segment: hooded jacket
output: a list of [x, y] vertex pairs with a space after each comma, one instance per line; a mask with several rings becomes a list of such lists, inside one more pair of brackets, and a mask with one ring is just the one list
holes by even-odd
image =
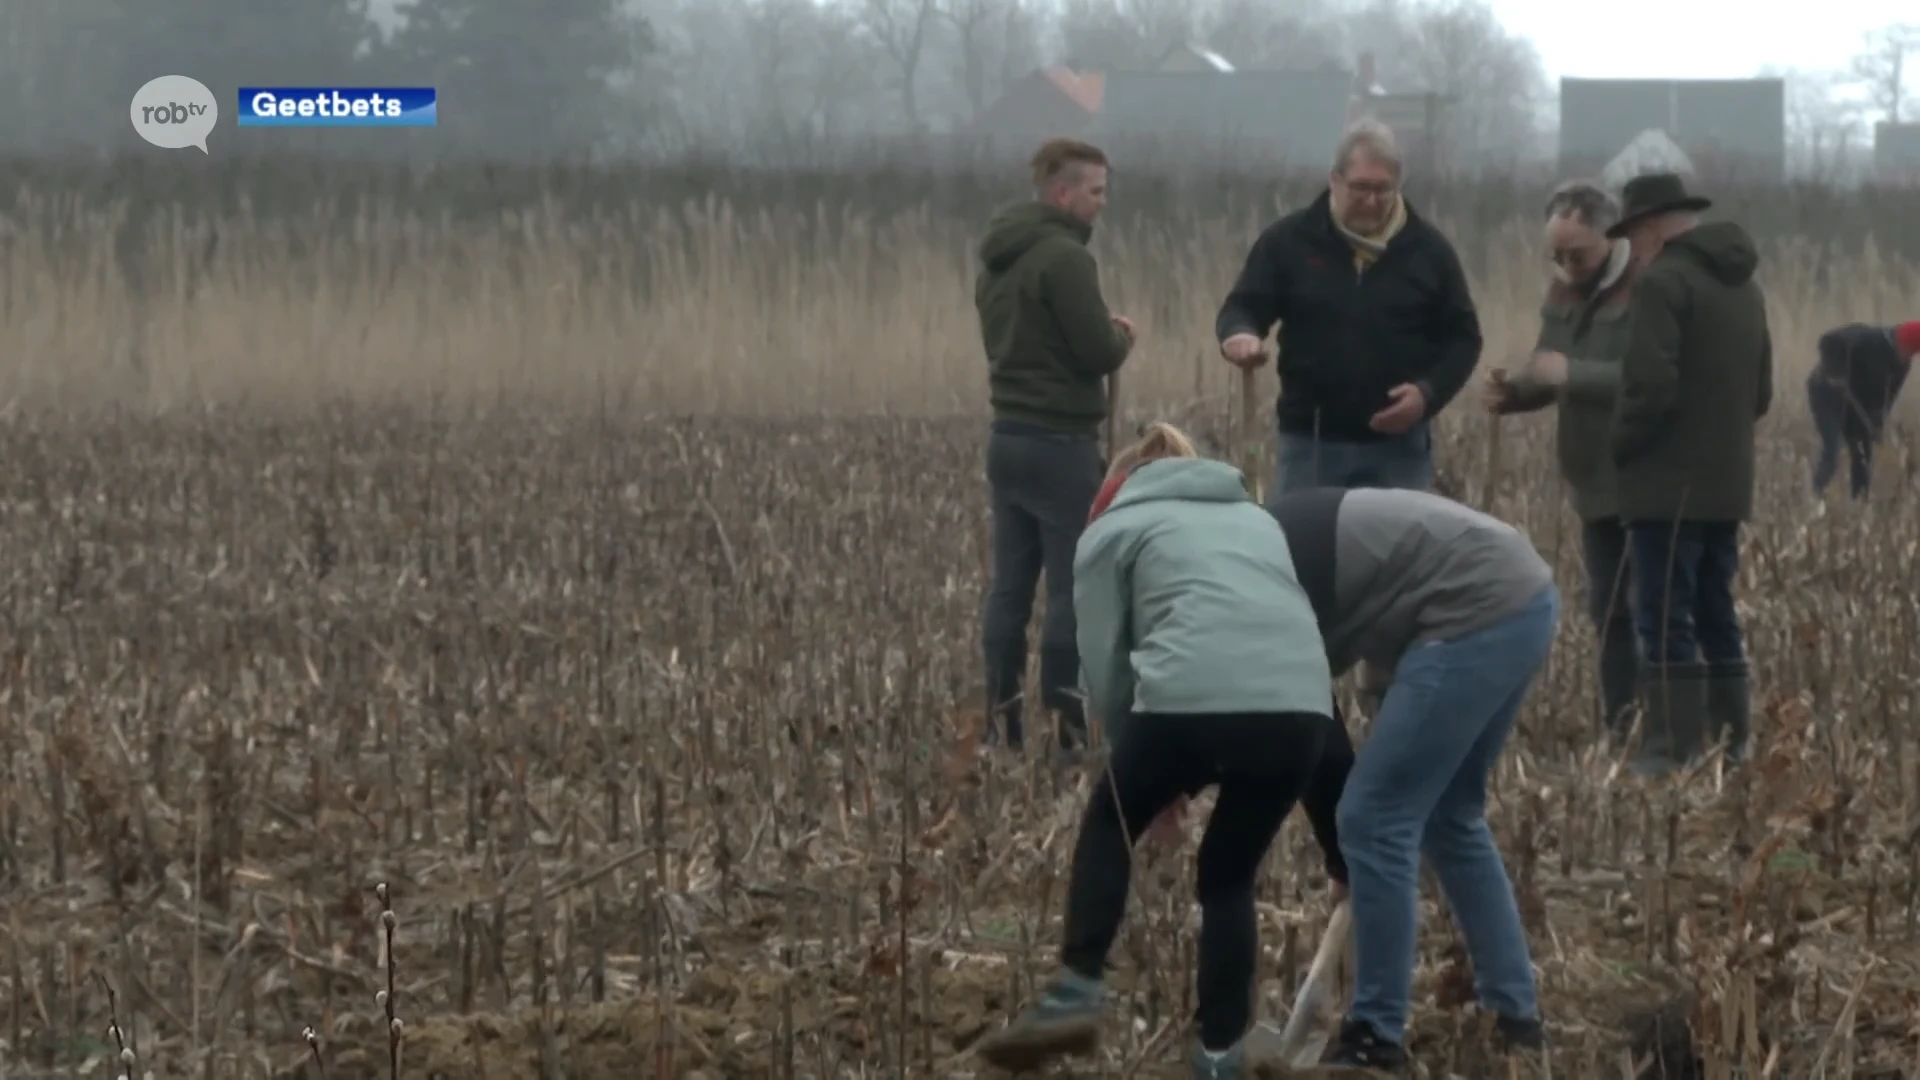
[[996, 418], [1077, 434], [1095, 435], [1107, 415], [1107, 399], [1100, 380], [1119, 369], [1132, 346], [1128, 335], [1113, 322], [1100, 288], [1095, 260], [1087, 247], [1092, 227], [1047, 203], [1028, 201], [1005, 206], [993, 216], [977, 250], [980, 266], [976, 280], [975, 301], [989, 367], [990, 401]]
[[1123, 740], [1131, 714], [1304, 713], [1332, 716], [1332, 679], [1310, 601], [1297, 578], [1285, 535], [1248, 493], [1239, 470], [1222, 461], [1194, 458], [1154, 460], [1132, 470], [1107, 508], [1081, 533], [1074, 561], [1074, 598], [1078, 643], [1089, 711], [1105, 724], [1111, 741]]
[[1914, 341], [1913, 350], [1920, 351], [1920, 323], [1887, 325], [1851, 323], [1826, 331], [1818, 341], [1818, 362], [1808, 378], [1810, 394], [1823, 384], [1844, 393], [1843, 405], [1849, 431], [1878, 434], [1911, 369], [1911, 361], [1903, 352], [1900, 339], [1903, 329]]
[[1697, 226], [1667, 241], [1638, 278], [1628, 310], [1629, 327], [1611, 433], [1620, 517], [1627, 521], [1742, 521], [1750, 517], [1753, 500], [1756, 422], [1769, 410], [1772, 397], [1772, 348], [1764, 295], [1754, 276], [1760, 258], [1750, 236], [1737, 223], [1715, 222]]
[[1385, 672], [1395, 671], [1406, 651], [1425, 642], [1450, 640], [1486, 628], [1519, 611], [1553, 582], [1552, 571], [1527, 536], [1507, 523], [1439, 495], [1403, 489], [1349, 489], [1322, 487], [1284, 493], [1273, 499], [1267, 510], [1285, 531], [1297, 574], [1316, 614], [1332, 672], [1336, 677], [1363, 660]]

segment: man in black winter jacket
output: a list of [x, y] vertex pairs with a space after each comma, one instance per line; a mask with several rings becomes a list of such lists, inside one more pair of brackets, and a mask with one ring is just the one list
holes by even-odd
[[1833, 328], [1818, 339], [1819, 361], [1806, 382], [1809, 404], [1822, 444], [1811, 482], [1816, 495], [1823, 493], [1837, 471], [1840, 450], [1843, 444], [1849, 457], [1851, 497], [1865, 498], [1871, 478], [1871, 459], [1893, 403], [1905, 381], [1915, 355], [1920, 353], [1920, 320], [1890, 326], [1856, 323]]
[[1216, 332], [1226, 360], [1248, 371], [1266, 362], [1264, 337], [1280, 323], [1279, 490], [1320, 486], [1428, 489], [1432, 482], [1430, 421], [1468, 381], [1482, 351], [1482, 334], [1462, 266], [1450, 241], [1409, 207], [1400, 190], [1402, 165], [1390, 131], [1370, 120], [1352, 127], [1339, 145], [1328, 189], [1314, 203], [1269, 225], [1257, 238], [1217, 317]]

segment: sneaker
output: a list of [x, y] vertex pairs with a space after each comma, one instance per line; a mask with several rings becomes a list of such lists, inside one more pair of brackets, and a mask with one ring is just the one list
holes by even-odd
[[1189, 1058], [1190, 1074], [1193, 1080], [1241, 1080], [1252, 1075], [1248, 1070], [1244, 1043], [1238, 1042], [1223, 1051], [1208, 1051], [1196, 1041]]
[[1399, 1044], [1382, 1039], [1366, 1021], [1350, 1019], [1343, 1022], [1336, 1039], [1322, 1058], [1320, 1065], [1331, 1070], [1371, 1071], [1390, 1074], [1403, 1073], [1408, 1064], [1407, 1054]]
[[976, 1047], [976, 1054], [995, 1067], [1015, 1073], [1037, 1070], [1057, 1057], [1090, 1054], [1099, 1044], [1099, 1025], [1104, 1005], [1104, 990], [1101, 983], [1067, 971], [1054, 977], [1044, 988], [1036, 1001], [1020, 1013], [1006, 1028], [981, 1038]]

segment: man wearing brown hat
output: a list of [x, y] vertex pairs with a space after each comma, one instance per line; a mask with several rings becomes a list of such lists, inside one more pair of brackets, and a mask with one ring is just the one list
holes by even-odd
[[1643, 774], [1664, 772], [1687, 763], [1724, 735], [1730, 760], [1745, 758], [1750, 734], [1748, 665], [1733, 593], [1739, 558], [1739, 527], [1751, 514], [1755, 471], [1755, 426], [1772, 399], [1772, 349], [1763, 292], [1753, 276], [1760, 259], [1750, 235], [1734, 222], [1699, 222], [1711, 201], [1690, 193], [1676, 173], [1653, 173], [1634, 178], [1623, 187], [1623, 215], [1607, 235], [1627, 238], [1643, 266], [1628, 311], [1629, 326], [1612, 431], [1620, 515], [1627, 524], [1635, 626], [1642, 656], [1642, 743], [1634, 768]]

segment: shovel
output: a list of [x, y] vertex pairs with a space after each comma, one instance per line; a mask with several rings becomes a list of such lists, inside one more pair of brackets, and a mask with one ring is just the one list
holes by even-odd
[[1271, 1024], [1257, 1024], [1249, 1039], [1249, 1057], [1253, 1060], [1278, 1063], [1289, 1069], [1309, 1069], [1317, 1065], [1330, 1036], [1325, 1014], [1330, 1011], [1340, 967], [1351, 935], [1351, 914], [1348, 901], [1343, 899], [1334, 909], [1307, 975], [1299, 989], [1284, 1027], [1276, 1032]]
[[1260, 480], [1260, 442], [1256, 428], [1257, 420], [1255, 372], [1251, 369], [1241, 369], [1241, 396], [1240, 436], [1242, 444], [1243, 471], [1252, 487], [1254, 502], [1264, 504], [1263, 486]]

